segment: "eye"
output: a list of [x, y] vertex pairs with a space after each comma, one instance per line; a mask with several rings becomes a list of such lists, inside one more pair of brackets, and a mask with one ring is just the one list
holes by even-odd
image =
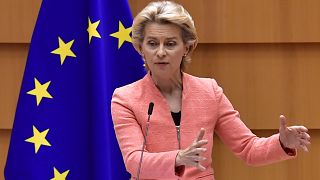
[[170, 41], [166, 43], [166, 46], [170, 47], [174, 47], [177, 43], [174, 41]]
[[158, 44], [158, 43], [152, 40], [151, 40], [147, 42], [148, 45], [152, 47], [156, 47]]

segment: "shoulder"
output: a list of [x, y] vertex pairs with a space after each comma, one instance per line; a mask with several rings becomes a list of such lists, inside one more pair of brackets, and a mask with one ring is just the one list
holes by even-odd
[[129, 94], [133, 91], [141, 88], [142, 80], [144, 79], [140, 79], [140, 80], [134, 82], [121, 87], [119, 87], [115, 89], [114, 93]]
[[184, 74], [186, 81], [189, 85], [189, 86], [193, 88], [197, 88], [205, 90], [209, 90], [210, 91], [214, 90], [214, 91], [220, 88], [216, 80], [212, 78], [200, 77], [195, 76], [185, 73]]
[[141, 99], [148, 91], [150, 84], [149, 86], [147, 75], [145, 77], [139, 80], [127, 85], [117, 88], [114, 90], [112, 98], [112, 102], [116, 101], [120, 101], [124, 103], [128, 103], [134, 101], [139, 101], [139, 99]]

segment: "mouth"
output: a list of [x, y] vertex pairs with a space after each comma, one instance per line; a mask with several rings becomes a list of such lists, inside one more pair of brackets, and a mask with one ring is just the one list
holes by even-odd
[[170, 63], [167, 62], [156, 62], [158, 63], [154, 63], [160, 65], [165, 65]]

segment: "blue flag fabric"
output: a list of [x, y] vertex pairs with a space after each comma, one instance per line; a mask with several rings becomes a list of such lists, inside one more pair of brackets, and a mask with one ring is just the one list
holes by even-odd
[[32, 180], [43, 179], [111, 179], [116, 180], [129, 179], [130, 175], [126, 171], [113, 128], [110, 110], [110, 103], [112, 94], [115, 88], [135, 81], [143, 77], [146, 73], [141, 59], [132, 46], [130, 38], [132, 19], [127, 0], [43, 0], [31, 43], [20, 93], [5, 170], [5, 176], [6, 180], [17, 179], [28, 179]]

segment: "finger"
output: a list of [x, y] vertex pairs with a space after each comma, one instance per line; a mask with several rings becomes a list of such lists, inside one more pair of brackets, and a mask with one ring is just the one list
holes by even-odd
[[201, 128], [197, 137], [196, 142], [200, 141], [203, 137], [205, 133], [205, 132], [204, 128]]
[[280, 126], [279, 131], [281, 132], [285, 131], [287, 126], [286, 119], [284, 115], [280, 115], [279, 120], [280, 118]]
[[188, 165], [193, 166], [202, 171], [205, 171], [207, 169], [199, 163], [195, 162], [189, 162]]
[[298, 138], [300, 138], [302, 134], [294, 127], [292, 126], [286, 128], [287, 133], [288, 133]]
[[196, 142], [192, 145], [192, 146], [196, 148], [198, 148], [202, 146], [207, 144], [208, 142], [208, 140], [201, 140]]
[[310, 145], [311, 144], [310, 141], [303, 139], [298, 140], [300, 141], [300, 144], [305, 145]]
[[300, 132], [308, 132], [308, 129], [307, 128], [303, 126], [300, 126], [296, 129]]
[[311, 138], [309, 134], [307, 133], [303, 133], [299, 135], [301, 136], [300, 137], [303, 139], [307, 139], [306, 140], [310, 141]]
[[306, 132], [308, 132], [308, 129], [306, 127], [302, 126], [290, 126], [289, 128], [293, 130], [297, 130], [296, 131], [301, 133]]
[[300, 148], [304, 150], [305, 152], [309, 152], [309, 151], [306, 145], [300, 145]]
[[308, 132], [308, 129], [304, 126], [300, 126], [299, 130], [302, 132]]
[[196, 148], [190, 151], [188, 151], [190, 152], [186, 154], [189, 156], [195, 155], [206, 152], [207, 149], [205, 148]]
[[196, 167], [197, 167], [199, 170], [204, 171], [207, 169], [199, 163], [198, 162]]
[[185, 164], [185, 165], [190, 166], [196, 167], [198, 163], [190, 160], [191, 161], [187, 161]]
[[186, 164], [186, 165], [195, 167], [200, 170], [203, 171], [205, 171], [206, 168], [201, 165], [201, 164], [197, 162], [193, 162], [191, 161], [187, 163]]
[[206, 158], [202, 156], [188, 156], [188, 158], [195, 162], [198, 162], [206, 160]]

